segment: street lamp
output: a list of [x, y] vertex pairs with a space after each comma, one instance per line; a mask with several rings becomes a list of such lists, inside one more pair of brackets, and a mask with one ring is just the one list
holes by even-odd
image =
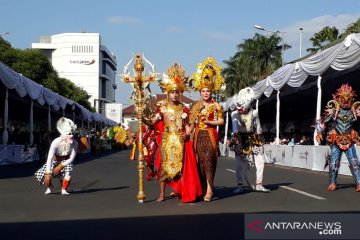
[[265, 32], [265, 30], [262, 26], [258, 25], [254, 25], [254, 28], [261, 30], [264, 30]]
[[299, 32], [300, 30], [299, 35], [300, 45], [299, 50], [300, 48], [299, 53], [299, 58], [303, 57], [302, 56], [302, 40], [303, 28], [299, 28]]
[[284, 49], [285, 45], [284, 38], [286, 32], [278, 31], [274, 31], [266, 29], [263, 27], [259, 25], [254, 25], [254, 28], [267, 32], [269, 32], [275, 34], [280, 34], [278, 33], [282, 34], [282, 43], [281, 54], [282, 60], [282, 64], [283, 66], [285, 62], [284, 61]]

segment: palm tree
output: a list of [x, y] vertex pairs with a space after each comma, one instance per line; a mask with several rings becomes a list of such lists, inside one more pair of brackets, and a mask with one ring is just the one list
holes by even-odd
[[252, 76], [248, 73], [251, 68], [249, 65], [249, 61], [248, 61], [243, 57], [239, 56], [235, 56], [228, 59], [230, 60], [225, 60], [224, 62], [227, 66], [227, 67], [223, 69], [223, 74], [225, 78], [225, 82], [227, 86], [226, 90], [226, 94], [227, 96], [231, 96], [235, 94], [241, 89], [251, 85], [254, 84], [254, 81], [250, 76]]
[[237, 46], [237, 51], [234, 56], [223, 62], [227, 66], [222, 70], [227, 84], [227, 90], [226, 95], [231, 96], [241, 89], [253, 85], [257, 81], [265, 78], [282, 65], [282, 51], [291, 48], [291, 46], [282, 43], [282, 38], [276, 33], [268, 37], [257, 33], [253, 38], [243, 40], [245, 41]]
[[326, 26], [320, 31], [314, 34], [310, 39], [310, 40], [312, 43], [313, 47], [311, 48], [306, 49], [307, 52], [314, 52], [319, 50], [325, 46], [326, 45], [338, 39], [339, 33], [338, 29], [336, 27], [332, 27]]
[[344, 33], [339, 36], [339, 38], [344, 38], [348, 35], [352, 33], [359, 33], [360, 31], [360, 18], [357, 18], [359, 19], [355, 22], [348, 25]]

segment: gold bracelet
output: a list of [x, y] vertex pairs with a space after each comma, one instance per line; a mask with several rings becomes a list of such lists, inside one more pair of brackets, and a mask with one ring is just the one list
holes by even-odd
[[49, 173], [45, 173], [45, 175], [52, 175]]

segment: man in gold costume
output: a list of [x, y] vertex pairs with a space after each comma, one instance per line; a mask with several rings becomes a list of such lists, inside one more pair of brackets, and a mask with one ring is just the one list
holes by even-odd
[[156, 107], [155, 116], [151, 119], [151, 123], [157, 125], [161, 133], [161, 143], [156, 155], [155, 165], [158, 171], [158, 179], [160, 183], [160, 193], [157, 201], [164, 201], [166, 184], [168, 184], [184, 202], [190, 202], [195, 201], [197, 197], [202, 195], [199, 177], [197, 171], [196, 161], [190, 138], [189, 140], [190, 130], [188, 123], [189, 115], [189, 110], [180, 101], [181, 94], [186, 90], [186, 86], [188, 79], [185, 74], [185, 70], [178, 64], [174, 64], [168, 70], [168, 74], [163, 74], [163, 78], [159, 82], [162, 91], [168, 95], [168, 99], [157, 102]]

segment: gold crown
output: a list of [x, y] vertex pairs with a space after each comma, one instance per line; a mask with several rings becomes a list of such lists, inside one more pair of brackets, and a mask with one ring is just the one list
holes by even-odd
[[163, 73], [163, 77], [159, 82], [160, 87], [162, 91], [168, 94], [175, 90], [179, 92], [180, 94], [187, 90], [187, 86], [188, 78], [185, 74], [185, 70], [181, 66], [176, 63], [175, 64], [171, 66], [168, 70], [168, 74], [167, 75]]
[[198, 63], [197, 66], [197, 72], [193, 75], [191, 80], [192, 86], [190, 86], [193, 90], [198, 91], [199, 91], [204, 88], [208, 88], [209, 89], [213, 92], [217, 92], [222, 91], [225, 89], [224, 79], [221, 75], [221, 67], [217, 65], [216, 61], [215, 59], [211, 57], [207, 57], [202, 63]]

